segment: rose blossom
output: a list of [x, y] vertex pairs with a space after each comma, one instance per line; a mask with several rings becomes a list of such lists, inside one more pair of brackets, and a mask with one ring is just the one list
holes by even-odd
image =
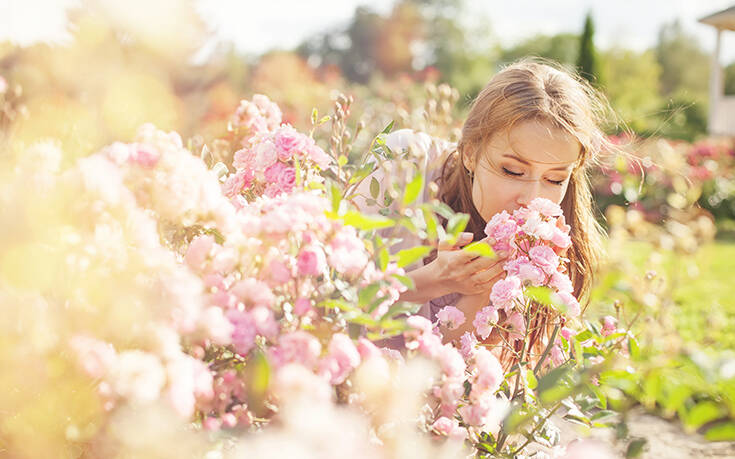
[[463, 312], [457, 308], [453, 306], [446, 306], [439, 311], [436, 316], [442, 324], [446, 326], [448, 329], [453, 330], [457, 328], [465, 322], [465, 316]]
[[476, 385], [479, 391], [488, 391], [494, 394], [499, 388], [504, 379], [502, 367], [496, 357], [486, 347], [479, 347], [475, 355], [475, 360], [474, 367], [476, 371], [473, 389]]
[[613, 317], [608, 315], [603, 318], [603, 326], [601, 332], [602, 336], [608, 336], [616, 331], [616, 319]]
[[274, 132], [274, 143], [278, 152], [278, 156], [281, 161], [289, 161], [295, 154], [304, 150], [307, 144], [305, 136], [297, 131], [291, 125], [282, 125]]
[[460, 339], [461, 348], [460, 350], [464, 358], [467, 359], [471, 358], [475, 353], [475, 349], [478, 341], [474, 333], [469, 332], [465, 332]]
[[541, 198], [535, 198], [528, 204], [528, 208], [533, 211], [535, 211], [547, 217], [556, 217], [562, 215], [562, 211], [561, 207], [557, 204], [547, 199]]
[[516, 340], [525, 338], [526, 330], [526, 325], [524, 317], [518, 312], [512, 312], [508, 318], [508, 324], [510, 325], [510, 329], [509, 338]]
[[498, 309], [494, 306], [486, 306], [476, 314], [473, 324], [477, 333], [482, 339], [486, 339], [491, 333], [499, 318]]
[[521, 282], [519, 278], [514, 276], [509, 276], [504, 279], [499, 280], [493, 285], [490, 296], [490, 299], [493, 305], [497, 308], [510, 309], [513, 305], [513, 301], [522, 296]]
[[313, 249], [302, 249], [297, 258], [297, 264], [298, 274], [306, 276], [319, 276], [323, 271], [325, 264], [325, 260], [323, 252], [319, 248]]
[[529, 251], [529, 258], [547, 274], [552, 274], [557, 271], [559, 263], [559, 258], [555, 252], [550, 247], [543, 245], [533, 246]]

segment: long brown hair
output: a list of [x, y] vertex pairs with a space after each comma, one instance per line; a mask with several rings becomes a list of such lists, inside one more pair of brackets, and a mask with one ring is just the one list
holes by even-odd
[[595, 217], [588, 175], [590, 165], [596, 162], [602, 150], [615, 150], [600, 129], [611, 112], [605, 98], [582, 79], [552, 64], [535, 59], [525, 59], [506, 67], [494, 76], [474, 100], [462, 129], [457, 149], [445, 159], [438, 180], [439, 190], [438, 197], [455, 211], [470, 214], [467, 230], [474, 234], [476, 240], [483, 238], [485, 223], [472, 201], [472, 176], [464, 164], [463, 157], [476, 164], [479, 155], [492, 136], [509, 130], [515, 123], [530, 120], [544, 121], [572, 135], [582, 146], [577, 167], [572, 172], [566, 193], [561, 204], [566, 219], [571, 228], [572, 245], [567, 254], [570, 261], [569, 272], [577, 299], [586, 297], [589, 292], [594, 272], [601, 256], [603, 231]]

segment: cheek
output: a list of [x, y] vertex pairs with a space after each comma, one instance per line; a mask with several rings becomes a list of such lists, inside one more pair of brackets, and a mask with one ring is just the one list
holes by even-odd
[[500, 180], [492, 181], [489, 180], [484, 182], [476, 181], [473, 186], [473, 201], [480, 215], [487, 221], [495, 214], [503, 210], [510, 212], [517, 206], [515, 204], [517, 195], [522, 189], [523, 184], [511, 180], [501, 181]]

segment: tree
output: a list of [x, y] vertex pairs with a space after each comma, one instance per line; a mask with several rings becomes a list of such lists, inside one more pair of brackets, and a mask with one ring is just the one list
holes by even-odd
[[641, 53], [625, 49], [612, 49], [600, 54], [600, 68], [606, 77], [605, 84], [600, 87], [608, 98], [615, 111], [630, 128], [637, 132], [654, 132], [660, 124], [660, 120], [656, 120], [655, 115], [661, 106], [660, 87], [660, 80], [661, 68], [656, 59], [654, 52], [649, 50]]
[[580, 75], [587, 79], [590, 83], [596, 86], [600, 84], [599, 72], [596, 52], [594, 46], [594, 26], [591, 14], [588, 12], [585, 19], [584, 28], [580, 40], [580, 45], [577, 63], [577, 67]]
[[735, 62], [734, 62], [725, 67], [724, 72], [724, 93], [727, 95], [735, 95]]
[[561, 33], [552, 36], [544, 35], [537, 35], [527, 39], [503, 52], [500, 58], [501, 62], [506, 63], [512, 62], [524, 57], [531, 56], [539, 57], [552, 60], [568, 67], [573, 68], [576, 62], [579, 46], [579, 35], [568, 33]]
[[710, 65], [710, 56], [703, 51], [696, 37], [686, 32], [677, 20], [672, 23], [664, 24], [659, 31], [658, 42], [655, 50], [657, 59], [662, 69], [660, 81], [662, 95], [666, 96], [683, 95], [691, 98], [706, 101], [708, 96]]

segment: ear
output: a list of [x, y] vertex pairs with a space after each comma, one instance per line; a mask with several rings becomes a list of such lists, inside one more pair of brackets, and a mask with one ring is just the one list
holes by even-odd
[[466, 145], [462, 150], [461, 155], [462, 162], [465, 168], [471, 172], [474, 172], [475, 166], [475, 161], [476, 155], [474, 154], [474, 150], [470, 145]]

